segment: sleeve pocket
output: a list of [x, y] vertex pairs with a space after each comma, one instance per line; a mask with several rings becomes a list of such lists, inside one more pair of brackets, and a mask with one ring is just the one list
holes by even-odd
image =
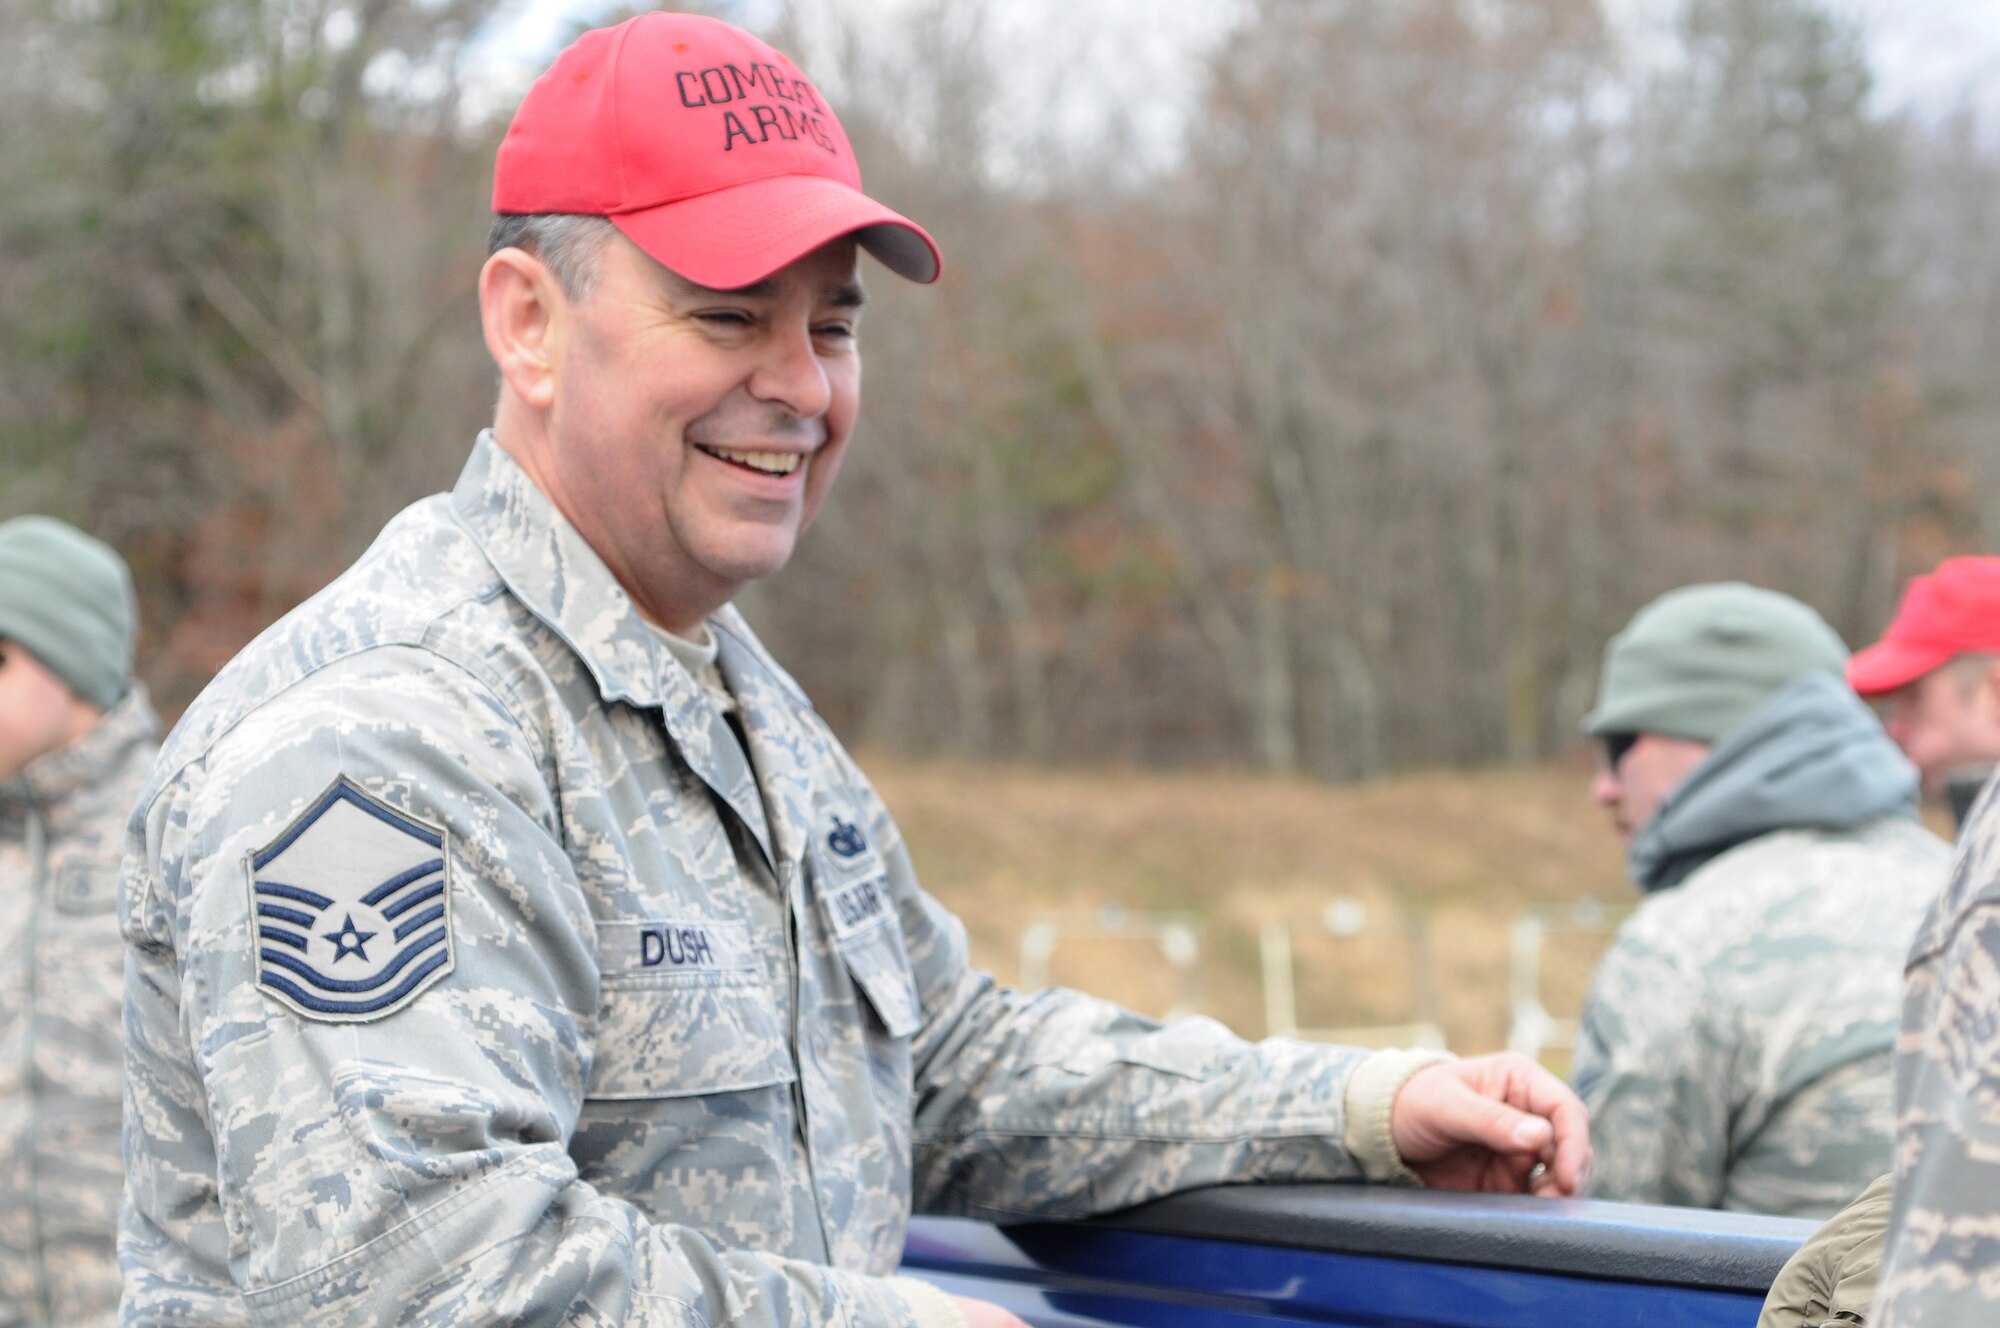
[[1249, 1052], [1248, 1044], [1213, 1019], [1195, 1016], [1167, 1026], [1092, 998], [1070, 1001], [1050, 1019], [1026, 1057], [1028, 1061], [1084, 1076], [1101, 1075], [1116, 1066], [1133, 1066], [1189, 1080], [1207, 1080], [1229, 1069]]

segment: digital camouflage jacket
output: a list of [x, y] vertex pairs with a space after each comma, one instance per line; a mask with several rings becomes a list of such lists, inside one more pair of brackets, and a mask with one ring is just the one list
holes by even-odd
[[1881, 1328], [2000, 1323], [2000, 809], [1994, 784], [1987, 785], [1964, 828], [1949, 884], [1928, 914], [1911, 948], [1895, 1067], [1896, 1146], [1892, 1206], [1873, 1324]]
[[118, 871], [127, 818], [152, 765], [156, 724], [143, 689], [137, 686], [92, 729], [73, 743], [30, 764], [15, 781], [0, 787], [0, 1078], [0, 1326], [109, 1324], [120, 1297], [115, 1237], [123, 1170], [120, 1150], [121, 1010], [125, 950], [116, 923]]
[[129, 942], [128, 1202], [121, 1239], [127, 1324], [913, 1325], [916, 1302], [892, 1283], [910, 1210], [1004, 1216], [1086, 1214], [1216, 1180], [1387, 1177], [1398, 1171], [1385, 1122], [1409, 1059], [1291, 1043], [1246, 1044], [1207, 1020], [1164, 1028], [1073, 992], [1010, 992], [968, 967], [964, 929], [920, 889], [894, 822], [833, 736], [732, 610], [711, 620], [744, 742], [648, 626], [595, 554], [489, 436], [479, 443], [455, 491], [407, 510], [345, 576], [257, 639], [208, 689], [171, 737], [136, 817], [122, 911]]

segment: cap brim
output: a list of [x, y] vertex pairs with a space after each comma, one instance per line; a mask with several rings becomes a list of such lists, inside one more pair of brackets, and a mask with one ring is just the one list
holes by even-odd
[[1885, 640], [1855, 653], [1846, 666], [1845, 675], [1850, 686], [1860, 695], [1875, 695], [1895, 690], [1915, 681], [1948, 661], [1955, 653], [1949, 649], [1935, 646], [1916, 646], [1903, 642]]
[[941, 272], [941, 255], [933, 239], [919, 226], [839, 181], [819, 176], [789, 175], [766, 178], [695, 197], [608, 218], [634, 243], [673, 272], [699, 285], [725, 290], [752, 285], [834, 239], [848, 234], [893, 272], [917, 283], [934, 283]]

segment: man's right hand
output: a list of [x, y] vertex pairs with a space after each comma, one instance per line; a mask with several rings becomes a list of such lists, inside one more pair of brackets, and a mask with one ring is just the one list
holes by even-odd
[[1010, 1312], [991, 1303], [953, 1295], [951, 1300], [964, 1317], [968, 1328], [1030, 1328], [1025, 1322]]
[[1404, 1160], [1426, 1185], [1434, 1188], [1531, 1193], [1570, 1198], [1581, 1193], [1592, 1163], [1586, 1110], [1573, 1091], [1532, 1058], [1515, 1053], [1498, 1053], [1428, 1066], [1409, 1078], [1390, 1109], [1392, 1141]]

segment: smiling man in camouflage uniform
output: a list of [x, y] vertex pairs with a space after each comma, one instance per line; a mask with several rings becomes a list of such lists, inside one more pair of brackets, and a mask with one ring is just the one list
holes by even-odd
[[112, 549], [59, 521], [24, 516], [0, 525], [0, 1241], [0, 1327], [110, 1323], [120, 1295], [114, 1244], [123, 1170], [120, 1155], [121, 1003], [124, 954], [115, 916], [124, 826], [154, 757], [155, 721], [143, 687], [130, 678], [135, 617], [130, 574]]
[[761, 41], [702, 17], [652, 14], [582, 37], [528, 93], [496, 164], [494, 249], [480, 277], [483, 330], [503, 380], [498, 411], [455, 488], [400, 515], [356, 566], [239, 655], [180, 724], [136, 813], [123, 908], [132, 959], [124, 1322], [139, 1324], [1001, 1325], [1005, 1312], [894, 1277], [910, 1209], [998, 1215], [1091, 1213], [1216, 1180], [1355, 1178], [1572, 1193], [1589, 1163], [1580, 1105], [1522, 1057], [1464, 1061], [1237, 1039], [1205, 1020], [1166, 1029], [1076, 993], [1012, 993], [968, 967], [964, 929], [920, 889], [895, 824], [844, 750], [728, 603], [744, 585], [781, 567], [834, 479], [859, 409], [857, 245], [907, 279], [933, 280], [940, 262], [928, 235], [864, 196], [840, 126], [802, 73]]
[[1573, 1082], [1589, 1107], [1599, 1160], [1589, 1190], [1595, 1197], [1823, 1218], [1880, 1175], [1889, 1156], [1891, 1047], [1901, 994], [1902, 957], [1927, 905], [1943, 884], [1949, 849], [1916, 821], [1917, 775], [1841, 677], [1848, 653], [1839, 638], [1809, 607], [1778, 593], [1732, 583], [1680, 588], [1645, 607], [1609, 645], [1590, 731], [1607, 745], [1593, 793], [1626, 840], [1628, 872], [1647, 896], [1601, 961], [1582, 1015]]

